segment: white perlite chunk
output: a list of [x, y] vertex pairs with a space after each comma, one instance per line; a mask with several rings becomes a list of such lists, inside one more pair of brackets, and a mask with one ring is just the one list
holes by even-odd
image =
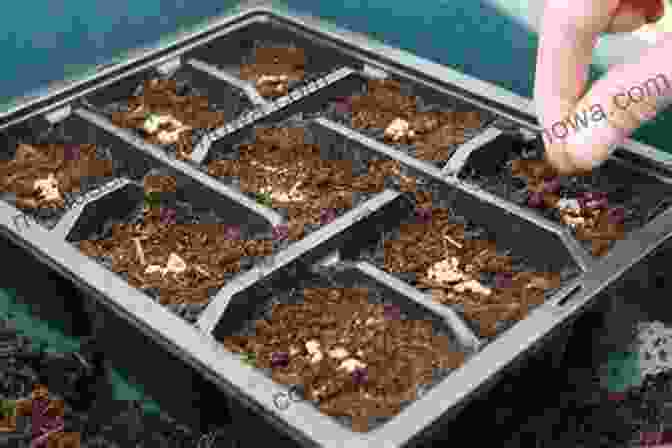
[[[150, 134], [157, 134], [157, 138], [164, 144], [169, 144], [177, 142], [181, 134], [191, 128], [169, 115], [151, 115], [144, 121], [143, 128]], [[160, 126], [164, 124], [169, 124], [174, 129], [168, 130], [163, 130], [159, 131]]]
[[306, 349], [311, 356], [311, 363], [316, 363], [320, 362], [323, 358], [323, 354], [320, 348], [321, 346], [318, 340], [311, 340], [305, 343]]
[[58, 181], [51, 172], [48, 177], [43, 179], [39, 179], [34, 182], [34, 189], [40, 192], [44, 199], [48, 201], [56, 201], [62, 198], [58, 186]]
[[484, 286], [479, 282], [475, 280], [469, 280], [462, 283], [455, 285], [454, 290], [459, 293], [463, 293], [467, 291], [470, 291], [474, 293], [483, 295], [488, 296], [492, 293], [492, 290]]
[[171, 253], [168, 260], [166, 267], [166, 271], [178, 274], [184, 272], [187, 267], [186, 262], [180, 258], [177, 254]]
[[578, 200], [572, 199], [562, 198], [557, 202], [556, 207], [562, 210], [577, 212], [581, 212], [581, 208]]
[[641, 323], [637, 325], [637, 340], [639, 352], [640, 369], [643, 377], [650, 376], [672, 369], [672, 328], [666, 326], [661, 322], [653, 322]]
[[261, 75], [257, 80], [256, 84], [259, 86], [266, 84], [282, 83], [287, 82], [289, 78], [288, 77], [287, 75], [276, 75], [278, 76], [270, 75]]
[[144, 273], [150, 274], [156, 272], [160, 272], [163, 276], [170, 272], [171, 273], [179, 274], [185, 271], [187, 268], [186, 262], [180, 258], [177, 254], [171, 253], [165, 267], [162, 267], [158, 265], [148, 265]]
[[290, 202], [300, 202], [305, 200], [305, 196], [299, 191], [299, 187], [304, 183], [301, 181], [299, 181], [293, 185], [289, 191], [274, 190], [270, 187], [266, 187], [261, 189], [261, 193], [269, 194], [272, 200], [285, 203]]
[[385, 129], [384, 134], [387, 137], [391, 138], [396, 141], [399, 140], [408, 134], [410, 129], [410, 124], [405, 120], [398, 118], [391, 122], [389, 126]]
[[455, 257], [451, 257], [451, 258], [440, 261], [436, 263], [427, 270], [427, 277], [433, 280], [443, 283], [455, 283], [464, 279], [465, 277], [464, 273], [459, 270], [459, 260]]
[[353, 372], [358, 368], [362, 369], [366, 367], [366, 364], [356, 359], [352, 358], [348, 359], [347, 359], [340, 364], [339, 369], [344, 369], [348, 371], [348, 373], [352, 373]]
[[341, 347], [337, 347], [329, 351], [329, 356], [336, 359], [340, 360], [348, 357], [349, 356], [349, 352], [345, 349]]

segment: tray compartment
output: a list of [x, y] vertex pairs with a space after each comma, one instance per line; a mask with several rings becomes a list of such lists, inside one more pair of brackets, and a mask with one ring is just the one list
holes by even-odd
[[[96, 139], [95, 129], [85, 121], [75, 116], [71, 115], [54, 125], [43, 117], [36, 117], [5, 130], [0, 135], [3, 146], [0, 156], [2, 163], [14, 160], [17, 155], [17, 150], [21, 144], [30, 145], [48, 157], [41, 159], [37, 159], [25, 152], [33, 160], [38, 160], [35, 164], [28, 164], [18, 170], [9, 169], [0, 173], [3, 177], [3, 181], [11, 182], [3, 195], [4, 200], [18, 206], [24, 214], [49, 229], [53, 229], [68, 211], [89, 193], [116, 178], [123, 176], [125, 172], [118, 160], [124, 156], [118, 152], [116, 147]], [[47, 178], [48, 174], [53, 174], [58, 181], [56, 185], [63, 202], [57, 207], [23, 208], [16, 199], [36, 197], [26, 190], [17, 195], [13, 189], [18, 184], [24, 184], [27, 188], [34, 180]], [[48, 144], [61, 145], [77, 145], [64, 148], [63, 156], [55, 156], [54, 149], [46, 149]], [[67, 179], [77, 180], [77, 162], [83, 172], [79, 182], [79, 191], [74, 190], [78, 184]], [[34, 176], [29, 173], [30, 166], [42, 167]], [[96, 145], [92, 148], [80, 149], [79, 145]]]
[[[254, 322], [259, 319], [270, 319], [273, 305], [282, 304], [299, 304], [304, 301], [302, 293], [304, 288], [364, 288], [368, 290], [368, 302], [382, 304], [399, 315], [392, 317], [388, 315], [387, 319], [399, 319], [420, 320], [431, 324], [434, 334], [446, 336], [449, 343], [447, 347], [465, 361], [474, 353], [472, 348], [460, 344], [459, 339], [450, 325], [442, 315], [433, 312], [416, 301], [352, 265], [345, 263], [322, 268], [312, 272], [300, 270], [297, 280], [291, 281], [283, 270], [242, 291], [231, 298], [225, 311], [213, 331], [213, 336], [220, 341], [228, 336], [237, 335], [249, 336], [254, 333]], [[447, 368], [437, 368], [430, 381], [417, 389], [418, 397], [408, 401], [422, 400], [432, 387], [444, 380], [454, 370], [455, 366]], [[368, 431], [374, 430], [395, 416], [383, 418], [370, 418]], [[240, 415], [245, 419], [251, 418], [249, 414], [237, 410], [235, 404], [232, 407], [232, 419], [237, 424], [241, 424]], [[326, 414], [320, 414], [327, 418], [333, 418], [350, 429], [353, 422], [350, 417], [330, 417]], [[272, 370], [278, 371], [283, 369], [265, 369], [259, 366], [264, 375], [270, 376]], [[286, 391], [290, 384], [283, 385], [276, 382], [276, 389]], [[304, 393], [300, 388], [294, 387], [294, 394]], [[402, 412], [407, 404], [403, 403]]]
[[[497, 294], [496, 286], [498, 282], [509, 283], [507, 278], [498, 279], [497, 273], [510, 271], [514, 273], [525, 272], [540, 273], [553, 273], [558, 283], [550, 282], [554, 287], [543, 294], [545, 302], [581, 272], [559, 235], [542, 228], [519, 216], [508, 213], [493, 204], [481, 200], [468, 193], [438, 181], [429, 181], [420, 188], [433, 193], [433, 208], [449, 210], [448, 223], [465, 225], [465, 239], [485, 240], [494, 244], [496, 249], [488, 248], [488, 254], [507, 254], [512, 257], [508, 268], [477, 268], [478, 276], [474, 273], [453, 283], [457, 284], [470, 278], [476, 280], [483, 286]], [[425, 273], [424, 266], [430, 267], [453, 256], [477, 263], [472, 255], [467, 255], [461, 250], [454, 252], [447, 250], [447, 254], [420, 245], [430, 243], [421, 238], [409, 244], [415, 249], [395, 249], [408, 256], [398, 255], [391, 258], [395, 252], [386, 251], [385, 241], [390, 244], [399, 239], [400, 232], [407, 233], [401, 224], [423, 222], [417, 211], [428, 209], [428, 202], [420, 202], [406, 193], [383, 213], [389, 213], [388, 219], [381, 217], [376, 223], [351, 235], [347, 245], [340, 248], [341, 259], [366, 261], [384, 272], [413, 287], [421, 289], [429, 300], [433, 300], [430, 290], [437, 289], [446, 292], [456, 292], [457, 299], [464, 293], [446, 288], [422, 287], [418, 273]], [[446, 300], [439, 301], [451, 308], [465, 319], [474, 333], [486, 344], [499, 337], [520, 318], [503, 319], [504, 314], [491, 313], [486, 308], [483, 315], [475, 312], [473, 319], [467, 316], [463, 302]], [[465, 245], [464, 239], [456, 239], [452, 230], [447, 230], [446, 249], [454, 244]], [[405, 272], [404, 264], [395, 264], [396, 268], [389, 270], [385, 263], [387, 259], [400, 263], [418, 263], [418, 268], [409, 268], [410, 272]], [[541, 303], [536, 300], [528, 304], [530, 312]], [[461, 262], [458, 272], [465, 272], [467, 262]], [[495, 319], [497, 325], [487, 325], [490, 318]]]
[[[385, 189], [399, 186], [402, 179], [397, 176], [382, 176], [377, 174], [383, 165], [394, 163], [394, 159], [316, 122], [305, 118], [300, 113], [270, 124], [248, 127], [236, 134], [236, 142], [231, 138], [226, 138], [214, 143], [200, 168], [223, 183], [239, 189], [249, 196], [271, 207], [285, 218], [290, 228], [306, 219], [310, 220], [305, 226], [305, 236], [328, 224], [348, 211], [357, 209], [360, 205]], [[305, 149], [305, 155], [284, 153], [278, 159], [260, 160], [268, 153], [262, 142], [270, 135], [274, 135], [287, 145], [292, 141], [290, 135], [280, 136], [284, 131], [293, 133], [307, 145], [318, 145], [319, 153]], [[308, 182], [308, 188], [303, 190], [299, 187], [296, 193], [309, 195], [316, 184], [309, 183], [319, 173], [327, 173], [330, 177], [318, 197], [307, 196], [309, 201], [300, 198], [295, 204], [281, 201], [287, 200], [292, 186], [299, 181]], [[264, 177], [282, 175], [282, 169], [289, 169], [288, 179], [276, 187], [265, 183]], [[321, 165], [306, 165], [305, 169], [291, 171], [299, 160], [318, 156], [312, 161]], [[250, 144], [257, 145], [249, 159], [241, 159], [240, 154]], [[337, 198], [339, 190], [352, 193], [351, 205]], [[408, 176], [409, 169], [399, 164], [399, 173], [403, 176]], [[239, 172], [232, 169], [235, 164], [240, 164]], [[305, 177], [308, 170], [313, 170], [311, 176]], [[274, 152], [281, 152], [276, 144]], [[245, 171], [245, 167], [250, 169], [250, 176]], [[273, 196], [277, 201], [268, 202]], [[271, 196], [263, 196], [264, 191]], [[279, 112], [281, 118], [285, 113]]]
[[[293, 47], [302, 55], [304, 63], [303, 70], [305, 76], [302, 81], [292, 82], [288, 85], [290, 91], [307, 80], [323, 75], [341, 67], [348, 66], [354, 68], [360, 68], [362, 64], [358, 60], [347, 55], [332, 45], [304, 35], [298, 30], [278, 23], [268, 22], [257, 22], [241, 28], [186, 53], [185, 57], [199, 60], [233, 76], [241, 77], [241, 66], [255, 62], [255, 50], [259, 48], [266, 52], [270, 49], [281, 49]], [[297, 60], [297, 55], [281, 51], [277, 56], [280, 64], [294, 64]], [[270, 75], [280, 74], [283, 69], [269, 68]], [[242, 69], [245, 79], [251, 79], [245, 75], [246, 70]], [[269, 98], [280, 96], [280, 92], [275, 94]], [[255, 81], [250, 81], [251, 85], [255, 86]]]
[[359, 85], [356, 90], [342, 94], [328, 105], [324, 110], [324, 116], [378, 141], [387, 144], [416, 158], [436, 168], [443, 168], [449, 159], [459, 147], [481, 133], [495, 118], [494, 114], [457, 98], [429, 87], [403, 78], [391, 77], [384, 79], [370, 79], [361, 75]]
[[[134, 169], [128, 173], [128, 184], [84, 204], [78, 217], [71, 228], [64, 233], [68, 242], [77, 246], [80, 241], [110, 236], [111, 226], [115, 223], [141, 222], [144, 208], [154, 208], [161, 222], [169, 224], [224, 224], [228, 226], [220, 230], [233, 239], [247, 240], [257, 248], [242, 252], [241, 271], [247, 270], [260, 258], [271, 253], [259, 253], [261, 245], [270, 246], [270, 241], [262, 242], [271, 235], [271, 223], [242, 205], [195, 181], [184, 173], [163, 164], [143, 153], [130, 147], [113, 135], [97, 129], [99, 137], [96, 141], [108, 141], [115, 149], [120, 148], [119, 153], [127, 156], [123, 161]], [[198, 314], [207, 304], [207, 302], [187, 306], [169, 305], [171, 309], [189, 321], [194, 322]], [[175, 183], [172, 188], [156, 190], [157, 179]], [[219, 282], [208, 296], [212, 297], [225, 282]], [[236, 272], [225, 273], [223, 280], [229, 281]], [[150, 296], [157, 298], [156, 292], [148, 291]], [[111, 268], [109, 260], [103, 263], [106, 267]], [[148, 185], [155, 187], [145, 189], [145, 180]], [[199, 227], [194, 227], [193, 232], [200, 232]], [[168, 240], [165, 247], [173, 247]], [[168, 249], [154, 248], [160, 252]], [[195, 234], [190, 234], [189, 238], [196, 238]], [[179, 250], [173, 246], [176, 255]]]
[[[619, 157], [617, 153], [587, 176], [573, 176], [559, 178], [559, 197], [569, 199], [579, 199], [584, 192], [605, 194], [608, 208], [622, 211], [625, 217], [622, 221], [622, 229], [626, 235], [634, 230], [644, 226], [669, 206], [672, 187], [670, 180], [644, 169], [640, 169], [628, 161]], [[531, 139], [528, 132], [525, 137], [521, 132], [512, 131], [504, 134], [489, 144], [473, 150], [457, 177], [476, 185], [504, 199], [525, 207], [533, 213], [566, 226], [569, 232], [577, 236], [576, 230], [571, 227], [556, 208], [548, 207], [531, 207], [530, 197], [527, 182], [512, 175], [511, 167], [515, 159], [540, 160], [543, 155], [543, 144], [539, 136]], [[589, 239], [578, 238], [581, 245], [595, 256], [602, 256], [609, 252], [609, 239], [602, 244], [594, 243]]]
[[[256, 124], [270, 124], [300, 114], [305, 118], [321, 118], [351, 130], [357, 135], [360, 140], [374, 142], [385, 146], [417, 161], [416, 165], [420, 166], [426, 171], [436, 171], [445, 167], [449, 158], [463, 145], [469, 145], [474, 137], [484, 134], [489, 125], [494, 119], [494, 114], [488, 111], [484, 111], [453, 97], [409, 81], [402, 81], [403, 90], [411, 92], [430, 104], [426, 109], [433, 110], [467, 112], [477, 111], [482, 119], [481, 124], [477, 129], [466, 130], [463, 144], [438, 145], [445, 148], [445, 156], [435, 161], [421, 160], [415, 153], [415, 146], [408, 144], [398, 144], [384, 138], [384, 129], [358, 129], [353, 127], [348, 113], [343, 110], [344, 99], [365, 91], [369, 78], [359, 73], [353, 73], [294, 102], [287, 104], [280, 98], [276, 102], [282, 109], [256, 120]], [[227, 134], [216, 138], [210, 145], [211, 150], [217, 151], [217, 146], [225, 146], [235, 144], [248, 131], [244, 128], [233, 129]], [[490, 137], [483, 140], [489, 143]]]
[[[149, 69], [124, 78], [111, 85], [104, 87], [85, 98], [84, 102], [95, 111], [104, 115], [121, 127], [125, 128], [181, 158], [186, 159], [200, 139], [209, 131], [237, 118], [245, 112], [253, 109], [254, 105], [244, 91], [187, 63], [182, 63], [176, 68], [167, 72], [156, 68]], [[191, 104], [193, 112], [185, 113], [185, 118], [173, 116], [171, 107], [181, 113], [181, 106], [171, 106], [177, 103], [162, 94], [162, 88], [150, 89], [151, 92], [158, 92], [158, 100], [152, 102], [153, 106], [142, 109], [137, 115], [137, 119], [122, 122], [114, 118], [116, 114], [136, 109], [129, 107], [129, 100], [145, 91], [152, 80], [158, 80], [163, 83], [174, 82], [177, 89], [168, 89], [179, 96], [200, 97], [207, 99], [207, 106]], [[169, 123], [162, 126], [169, 126], [168, 131], [180, 136], [179, 140], [169, 136], [162, 136], [159, 132], [149, 128], [141, 129], [146, 122], [151, 127], [156, 127], [159, 123], [152, 124], [144, 120], [151, 115], [176, 118], [179, 122], [173, 125]], [[179, 124], [190, 125], [192, 131], [177, 132]], [[160, 101], [167, 101], [168, 107], [159, 107]]]

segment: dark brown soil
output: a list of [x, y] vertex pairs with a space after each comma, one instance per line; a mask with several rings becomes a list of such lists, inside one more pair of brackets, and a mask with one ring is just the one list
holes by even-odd
[[[144, 83], [142, 93], [129, 99], [127, 110], [112, 112], [112, 120], [117, 126], [139, 130], [150, 143], [161, 145], [176, 145], [176, 157], [187, 160], [193, 149], [192, 133], [198, 130], [217, 128], [225, 123], [225, 112], [212, 110], [206, 97], [195, 95], [179, 95], [177, 82], [172, 79], [152, 79]], [[160, 118], [165, 117], [166, 121], [148, 128], [149, 122]]]
[[[412, 191], [416, 180], [402, 175], [400, 162], [391, 160], [371, 160], [367, 169], [362, 175], [353, 175], [356, 170], [352, 160], [326, 160], [321, 157], [320, 146], [306, 142], [306, 130], [300, 127], [257, 128], [253, 143], [240, 145], [237, 150], [239, 157], [212, 161], [208, 166], [208, 174], [217, 177], [236, 177], [242, 191], [258, 196], [268, 194], [264, 199], [270, 207], [288, 210], [289, 240], [297, 240], [304, 237], [307, 226], [318, 226], [327, 224], [339, 215], [352, 208], [368, 194], [383, 192], [390, 177], [396, 177], [402, 189]], [[352, 159], [357, 159], [357, 154], [351, 154]]]
[[475, 132], [483, 127], [485, 118], [477, 111], [447, 110], [425, 110], [416, 97], [403, 94], [401, 84], [395, 80], [369, 80], [365, 93], [338, 100], [335, 109], [336, 115], [348, 115], [350, 127], [362, 130], [376, 130], [383, 131], [382, 139], [388, 143], [410, 147], [411, 152], [419, 159], [434, 162], [446, 162], [458, 146], [468, 140]]
[[[269, 240], [242, 240], [235, 227], [214, 223], [181, 224], [176, 222], [177, 211], [152, 203], [144, 207], [142, 220], [138, 223], [122, 223], [112, 224], [112, 236], [104, 239], [79, 241], [79, 249], [89, 256], [111, 260], [111, 271], [125, 274], [129, 283], [139, 289], [156, 291], [161, 304], [207, 303], [213, 291], [220, 288], [231, 278], [231, 274], [239, 272], [244, 258], [271, 255], [273, 243]], [[148, 194], [175, 192], [175, 180], [167, 176], [148, 176], [145, 180], [145, 189]]]
[[273, 305], [271, 317], [255, 321], [255, 336], [229, 336], [222, 341], [227, 349], [248, 355], [257, 367], [272, 370], [272, 378], [279, 383], [302, 386], [306, 397], [318, 405], [323, 413], [336, 417], [350, 417], [353, 431], [364, 432], [369, 430], [369, 419], [392, 417], [400, 412], [404, 404], [415, 399], [419, 386], [432, 382], [435, 369], [456, 369], [464, 363], [465, 354], [454, 351], [450, 337], [434, 334], [431, 322], [426, 320], [406, 320], [401, 317], [400, 310], [393, 305], [374, 304], [370, 302], [367, 288], [311, 288], [303, 290], [303, 300], [299, 303]]
[[526, 141], [514, 131], [512, 144], [502, 144], [500, 148], [492, 148], [492, 152], [474, 153], [459, 176], [502, 198], [531, 209], [547, 219], [567, 225], [586, 249], [596, 256], [604, 256], [616, 241], [624, 237], [628, 233], [645, 225], [669, 206], [671, 187], [649, 175], [639, 172], [616, 160], [611, 159], [589, 173], [572, 176], [557, 176], [553, 169], [544, 161], [543, 143], [534, 140]]
[[577, 239], [590, 243], [593, 256], [603, 256], [608, 252], [614, 241], [625, 238], [625, 227], [623, 221], [625, 214], [617, 209], [609, 208], [606, 195], [593, 194], [583, 195], [578, 202], [579, 208], [569, 209], [557, 207], [561, 199], [561, 185], [553, 168], [545, 160], [526, 160], [521, 159], [513, 161], [511, 168], [511, 175], [524, 180], [530, 193], [528, 204], [538, 207], [558, 209], [561, 221], [574, 229]]
[[113, 175], [113, 166], [111, 160], [104, 160], [97, 157], [95, 144], [56, 144], [40, 145], [18, 144], [14, 159], [6, 162], [0, 162], [0, 191], [16, 194], [16, 207], [23, 209], [54, 208], [63, 209], [66, 205], [64, 194], [81, 192], [82, 180], [87, 177], [104, 177]]
[[573, 273], [537, 272], [522, 260], [508, 253], [502, 253], [480, 228], [474, 227], [445, 208], [436, 206], [431, 192], [422, 187], [415, 195], [416, 216], [401, 223], [395, 231], [383, 234], [375, 247], [363, 247], [362, 256], [401, 279], [423, 290], [429, 290], [437, 302], [455, 307], [484, 339], [490, 340], [515, 323], [525, 318], [532, 309], [540, 304]]
[[263, 47], [255, 49], [253, 63], [243, 64], [240, 69], [240, 77], [255, 84], [258, 92], [262, 97], [273, 98], [287, 95], [292, 84], [301, 81], [305, 75], [306, 58], [304, 50], [291, 46], [286, 47]]

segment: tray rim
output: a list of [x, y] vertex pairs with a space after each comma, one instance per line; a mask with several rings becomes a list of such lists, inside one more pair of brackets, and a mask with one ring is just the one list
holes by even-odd
[[[580, 278], [581, 290], [566, 291], [566, 295], [542, 306], [532, 314], [536, 317], [523, 320], [484, 349], [426, 396], [413, 404], [383, 427], [363, 435], [354, 434], [314, 410], [306, 413], [278, 412], [273, 408], [272, 393], [265, 394], [242, 379], [249, 376], [249, 370], [236, 360], [228, 359], [211, 335], [189, 325], [126, 283], [123, 279], [108, 275], [105, 268], [56, 238], [41, 226], [33, 225], [20, 232], [13, 231], [12, 218], [18, 210], [9, 204], [0, 203], [0, 231], [58, 272], [89, 291], [91, 295], [167, 349], [196, 368], [204, 375], [247, 405], [264, 408], [263, 417], [282, 425], [285, 431], [306, 445], [332, 447], [352, 446], [357, 447], [377, 446], [394, 447], [414, 443], [429, 421], [456, 415], [459, 409], [496, 382], [505, 369], [511, 367], [578, 316], [578, 312], [591, 305], [602, 290], [669, 237], [672, 226], [672, 210], [668, 209], [646, 226], [631, 233], [627, 240], [620, 242], [601, 262], [594, 265]], [[235, 25], [247, 20], [279, 20], [300, 25], [320, 36], [348, 42], [361, 52], [373, 52], [389, 59], [402, 59], [401, 69], [428, 73], [432, 77], [464, 87], [476, 96], [492, 96], [501, 106], [520, 111], [523, 126], [538, 131], [531, 101], [495, 86], [369, 39], [365, 36], [328, 26], [317, 20], [267, 4], [236, 8], [234, 13], [218, 20], [207, 28], [182, 37], [179, 42], [143, 53], [122, 64], [111, 66], [105, 64], [94, 74], [71, 85], [53, 87], [36, 99], [32, 99], [0, 115], [0, 129], [71, 102], [76, 97], [84, 94], [75, 92], [90, 83], [99, 89], [101, 81], [113, 79], [117, 73], [125, 77], [134, 66], [141, 70], [175, 57], [175, 47], [182, 47], [187, 40], [200, 37], [214, 30]], [[627, 150], [667, 166], [672, 165], [672, 157], [650, 146], [630, 140], [622, 147]], [[429, 397], [448, 399], [439, 408]], [[238, 379], [230, 379], [234, 372]]]

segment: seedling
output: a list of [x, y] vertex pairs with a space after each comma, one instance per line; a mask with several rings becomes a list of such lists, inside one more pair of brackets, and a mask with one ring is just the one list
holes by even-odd
[[368, 380], [368, 373], [366, 368], [356, 367], [352, 373], [353, 382], [358, 385], [362, 385], [366, 383]]
[[144, 201], [145, 205], [149, 208], [153, 208], [159, 206], [161, 202], [160, 193], [158, 192], [147, 192], [144, 197]]
[[160, 118], [158, 115], [154, 114], [149, 114], [146, 118], [143, 127], [149, 131], [150, 132], [154, 132], [155, 129], [158, 129], [161, 123]]
[[225, 230], [225, 235], [226, 239], [232, 240], [236, 240], [240, 239], [241, 235], [241, 231], [240, 227], [231, 225], [232, 226], [227, 226]]
[[176, 218], [177, 214], [176, 210], [169, 208], [163, 208], [161, 211], [161, 215], [160, 219], [163, 224], [175, 224], [176, 222]]
[[290, 361], [288, 352], [277, 352], [272, 354], [271, 359], [271, 363], [272, 367], [277, 368], [283, 368], [288, 366]]
[[281, 224], [276, 226], [273, 229], [273, 238], [276, 240], [283, 240], [289, 237], [289, 228], [286, 224]]
[[243, 357], [242, 362], [251, 366], [255, 366], [256, 364], [256, 354], [253, 352], [248, 352], [243, 355]]
[[273, 206], [272, 205], [272, 198], [269, 192], [258, 192], [256, 195], [256, 201], [260, 204], [269, 207]]
[[64, 157], [66, 161], [74, 161], [79, 160], [80, 156], [80, 150], [78, 145], [72, 144], [68, 144], [64, 146]]
[[3, 399], [4, 400], [0, 400], [0, 415], [3, 419], [4, 418], [10, 417], [14, 415], [16, 411], [16, 405], [15, 401], [11, 400], [7, 400]]
[[330, 223], [336, 219], [336, 212], [333, 208], [332, 208], [321, 210], [320, 219], [322, 225], [326, 225]]

